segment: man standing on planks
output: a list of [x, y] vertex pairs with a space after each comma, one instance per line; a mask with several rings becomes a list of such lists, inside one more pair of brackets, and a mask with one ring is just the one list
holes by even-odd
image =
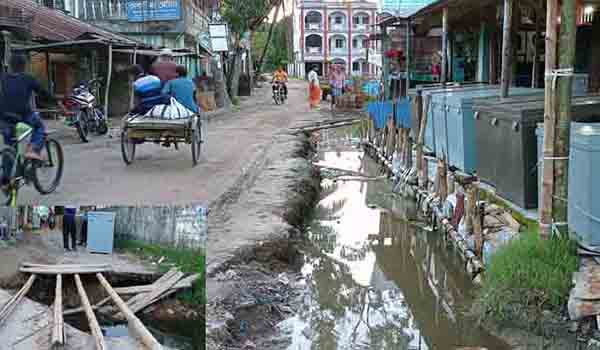
[[[75, 219], [77, 211], [77, 208], [73, 206], [65, 206], [64, 210], [63, 227], [63, 237], [64, 249], [67, 251], [77, 251], [76, 244], [76, 224]], [[72, 249], [69, 248], [69, 237], [70, 235], [72, 245]]]

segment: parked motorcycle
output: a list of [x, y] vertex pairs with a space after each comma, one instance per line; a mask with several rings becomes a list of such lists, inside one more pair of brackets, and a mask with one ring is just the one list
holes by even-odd
[[97, 105], [97, 100], [95, 96], [92, 92], [95, 88], [97, 92], [101, 82], [98, 78], [87, 82], [83, 82], [77, 85], [72, 91], [70, 95], [64, 99], [63, 103], [67, 112], [68, 120], [70, 125], [76, 128], [80, 137], [83, 142], [89, 142], [88, 136], [90, 132], [100, 135], [105, 135], [108, 131], [108, 126], [106, 117]]

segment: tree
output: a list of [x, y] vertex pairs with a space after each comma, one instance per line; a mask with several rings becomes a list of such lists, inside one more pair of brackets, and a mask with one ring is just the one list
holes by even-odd
[[[265, 54], [265, 61], [260, 71], [268, 71], [272, 70], [278, 66], [286, 66], [289, 60], [289, 47], [290, 43], [288, 34], [291, 17], [287, 17], [277, 23], [276, 24], [273, 30], [272, 37]], [[255, 33], [253, 41], [253, 54], [256, 58], [264, 51], [267, 46], [267, 41], [269, 26], [267, 25], [262, 25]]]
[[241, 72], [242, 57], [244, 50], [242, 46], [242, 40], [246, 33], [252, 33], [262, 24], [275, 5], [279, 4], [279, 0], [223, 0], [221, 8], [221, 14], [224, 20], [228, 23], [233, 41], [233, 54], [229, 60], [230, 68], [228, 71], [228, 85], [232, 99], [238, 95], [239, 79]]

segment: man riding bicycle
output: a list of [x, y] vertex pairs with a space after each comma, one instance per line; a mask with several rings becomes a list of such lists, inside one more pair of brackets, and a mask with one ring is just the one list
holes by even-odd
[[[18, 122], [26, 124], [32, 128], [31, 141], [27, 148], [25, 155], [26, 159], [38, 160], [42, 160], [41, 151], [43, 147], [45, 134], [45, 127], [38, 113], [32, 110], [31, 99], [34, 92], [50, 101], [57, 102], [60, 107], [64, 110], [62, 103], [44, 89], [41, 86], [33, 77], [25, 72], [26, 65], [27, 61], [26, 57], [20, 54], [16, 54], [11, 57], [10, 64], [13, 73], [6, 73], [0, 76], [0, 126], [4, 139], [5, 144], [11, 146], [15, 145], [15, 127]], [[13, 165], [3, 164], [5, 171], [2, 175], [2, 183], [5, 184], [7, 177], [6, 171]]]
[[277, 88], [277, 84], [282, 84], [284, 95], [287, 99], [288, 90], [287, 89], [288, 75], [286, 71], [284, 70], [282, 66], [279, 66], [277, 70], [275, 71], [272, 82], [273, 86], [273, 92]]

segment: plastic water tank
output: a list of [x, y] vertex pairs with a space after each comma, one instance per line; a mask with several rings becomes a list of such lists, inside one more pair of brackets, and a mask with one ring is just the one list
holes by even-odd
[[[600, 246], [600, 201], [596, 200], [600, 197], [600, 187], [595, 183], [600, 176], [600, 123], [573, 123], [571, 125], [571, 141], [569, 167], [569, 173], [568, 218], [570, 230], [576, 234], [579, 240], [588, 245], [595, 246]], [[540, 207], [541, 203], [543, 151], [543, 125], [539, 125], [536, 132], [538, 139], [538, 157], [540, 161], [539, 181]]]

